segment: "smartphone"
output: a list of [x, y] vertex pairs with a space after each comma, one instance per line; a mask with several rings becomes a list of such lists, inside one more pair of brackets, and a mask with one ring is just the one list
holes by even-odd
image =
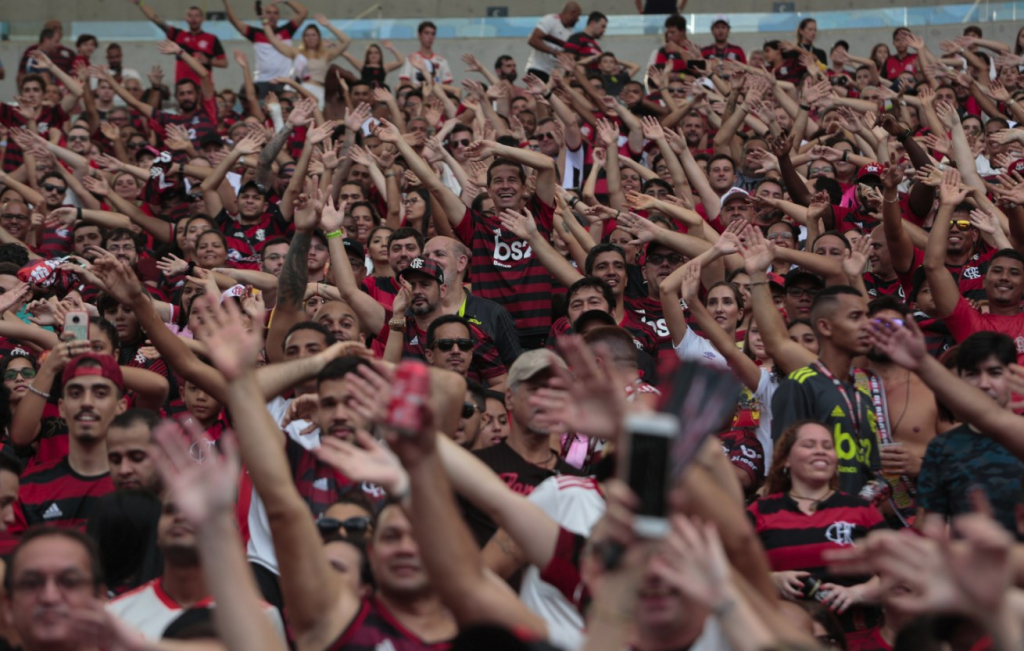
[[66, 314], [64, 322], [63, 332], [66, 339], [77, 340], [89, 340], [89, 316], [87, 312], [83, 311], [73, 311]]
[[707, 60], [687, 60], [687, 67], [693, 69], [701, 71], [707, 71]]
[[623, 448], [625, 459], [620, 459], [618, 466], [623, 479], [640, 499], [640, 505], [634, 518], [634, 529], [638, 536], [645, 538], [662, 538], [668, 535], [670, 526], [667, 518], [668, 508], [668, 494], [673, 482], [673, 446], [681, 429], [678, 417], [664, 413], [633, 414], [626, 419], [626, 433]]
[[255, 10], [256, 14], [258, 17], [262, 17], [262, 4], [261, 0], [256, 0], [255, 3]]

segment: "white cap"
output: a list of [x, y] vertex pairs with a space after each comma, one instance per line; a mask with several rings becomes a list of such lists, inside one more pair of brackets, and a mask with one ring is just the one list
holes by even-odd
[[712, 27], [720, 22], [724, 22], [726, 25], [731, 27], [730, 21], [728, 17], [724, 15], [718, 15], [713, 18]]

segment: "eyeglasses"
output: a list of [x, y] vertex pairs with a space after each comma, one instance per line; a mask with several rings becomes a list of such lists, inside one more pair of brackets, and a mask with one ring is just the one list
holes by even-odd
[[451, 141], [452, 147], [465, 147], [470, 145], [471, 141], [472, 140], [466, 139], [462, 140], [455, 140]]
[[43, 575], [30, 574], [15, 580], [12, 584], [13, 592], [25, 594], [35, 594], [44, 589], [51, 579], [62, 593], [76, 592], [88, 586], [95, 585], [95, 579], [75, 573], [64, 573], [52, 577]]
[[552, 132], [546, 132], [544, 133], [535, 133], [534, 136], [537, 140], [555, 140], [555, 134]]
[[463, 403], [461, 417], [465, 419], [471, 418], [473, 414], [479, 411], [479, 407], [475, 404], [467, 401]]
[[13, 381], [17, 379], [19, 375], [26, 380], [32, 380], [36, 375], [36, 370], [31, 367], [27, 367], [20, 369], [9, 369], [4, 372], [4, 380]]
[[808, 175], [821, 174], [834, 173], [834, 170], [830, 167], [819, 167], [815, 168], [813, 167], [808, 169]]
[[264, 261], [270, 261], [272, 262], [283, 259], [285, 257], [284, 255], [273, 253], [275, 254], [270, 254], [264, 257]]
[[683, 256], [679, 254], [651, 254], [646, 257], [648, 263], [657, 266], [661, 265], [666, 261], [674, 265], [678, 265], [683, 263]]
[[141, 141], [137, 141], [137, 142], [127, 144], [127, 148], [135, 150], [136, 149], [140, 149], [146, 145], [146, 143]]
[[44, 190], [51, 192], [57, 192], [58, 194], [62, 194], [66, 192], [67, 188], [66, 186], [58, 186], [51, 184], [44, 183], [42, 186]]
[[15, 221], [26, 222], [30, 221], [30, 216], [12, 213], [5, 213], [0, 215], [0, 220]]
[[973, 227], [969, 220], [951, 220], [950, 223], [951, 228], [955, 228], [961, 231], [967, 231], [973, 228]]
[[137, 250], [135, 244], [129, 244], [119, 245], [111, 244], [106, 247], [106, 250], [111, 253], [131, 253]]
[[87, 142], [90, 140], [89, 136], [68, 136], [67, 140], [70, 142]]
[[670, 94], [685, 94], [686, 90], [684, 87], [671, 87], [671, 86], [667, 89]]
[[820, 290], [815, 288], [809, 288], [791, 287], [786, 289], [787, 295], [794, 298], [801, 298], [806, 297], [813, 298], [817, 296]]
[[354, 516], [343, 520], [339, 520], [335, 518], [325, 517], [321, 517], [316, 523], [321, 534], [330, 533], [335, 533], [340, 529], [344, 529], [346, 533], [364, 533], [370, 528], [370, 518], [363, 516]]
[[772, 240], [780, 239], [789, 240], [793, 240], [793, 234], [789, 232], [778, 232], [780, 233], [769, 234], [767, 239]]
[[432, 347], [439, 349], [443, 352], [449, 352], [457, 345], [461, 351], [469, 351], [473, 349], [474, 343], [472, 339], [466, 338], [460, 338], [456, 339], [439, 339], [435, 341]]

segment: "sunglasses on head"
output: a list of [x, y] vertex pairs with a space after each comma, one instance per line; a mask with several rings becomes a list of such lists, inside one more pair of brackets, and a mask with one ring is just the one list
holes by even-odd
[[950, 223], [951, 228], [955, 228], [961, 231], [965, 231], [970, 230], [973, 226], [969, 220], [951, 220]]
[[465, 419], [471, 418], [473, 414], [479, 411], [479, 407], [475, 404], [467, 401], [463, 403], [461, 417]]
[[4, 372], [4, 380], [13, 381], [17, 379], [19, 375], [26, 380], [32, 380], [36, 375], [36, 370], [30, 367], [26, 367], [21, 369], [9, 369]]
[[44, 183], [42, 186], [44, 190], [52, 192], [62, 193], [61, 194], [65, 193], [67, 189], [66, 187], [58, 186], [52, 184]]
[[432, 347], [439, 349], [443, 352], [450, 352], [456, 344], [461, 351], [469, 351], [473, 349], [474, 343], [472, 339], [466, 338], [460, 338], [456, 339], [439, 339], [435, 341]]

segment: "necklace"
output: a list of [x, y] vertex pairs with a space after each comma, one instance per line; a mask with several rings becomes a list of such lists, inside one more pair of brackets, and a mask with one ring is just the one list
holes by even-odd
[[791, 491], [787, 495], [796, 500], [803, 500], [811, 502], [808, 507], [811, 513], [816, 512], [820, 504], [832, 495], [833, 491], [830, 489], [822, 496], [820, 498], [797, 495]]

